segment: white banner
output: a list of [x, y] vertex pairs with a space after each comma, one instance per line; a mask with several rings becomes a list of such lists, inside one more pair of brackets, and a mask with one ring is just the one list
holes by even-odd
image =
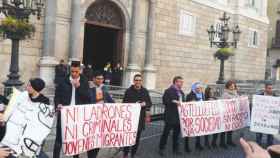
[[41, 146], [44, 140], [49, 134], [51, 131], [52, 126], [54, 117], [53, 116], [53, 106], [42, 104], [44, 103], [34, 103], [30, 101], [29, 97], [27, 92], [20, 92], [15, 90], [11, 100], [4, 115], [6, 121], [6, 133], [1, 143], [2, 146], [7, 146], [16, 152], [15, 156], [22, 155], [29, 157], [33, 157], [39, 153], [41, 149]]
[[62, 138], [63, 142], [63, 151], [65, 155], [76, 155], [90, 150], [96, 148], [120, 147], [127, 146], [131, 146], [135, 144], [136, 139], [141, 107], [140, 104], [118, 103], [106, 103], [104, 104], [92, 104], [88, 105], [66, 106], [62, 108], [61, 113]]
[[235, 99], [217, 100], [212, 101], [190, 102], [182, 103], [182, 105], [177, 107], [178, 109], [180, 120], [181, 129], [183, 137], [190, 137], [206, 135], [228, 131], [232, 131], [238, 129], [248, 126], [250, 121], [250, 115], [249, 102], [248, 97], [240, 97]]
[[251, 126], [250, 130], [254, 132], [256, 132], [268, 134], [279, 134], [280, 114], [280, 98], [278, 97], [267, 96], [259, 95], [254, 95], [253, 98], [252, 117]]

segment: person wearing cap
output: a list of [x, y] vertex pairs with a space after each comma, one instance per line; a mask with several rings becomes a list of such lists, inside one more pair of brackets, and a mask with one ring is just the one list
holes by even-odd
[[[45, 82], [40, 78], [34, 78], [30, 79], [26, 87], [26, 89], [29, 95], [29, 97], [32, 102], [39, 103], [43, 103], [49, 105], [50, 103], [49, 98], [45, 97], [44, 95], [40, 93], [45, 87]], [[1, 101], [0, 102], [6, 105], [9, 103], [9, 100], [5, 97], [1, 95], [0, 98]]]
[[42, 79], [38, 78], [33, 78], [35, 79], [30, 79], [28, 84], [27, 85], [26, 89], [28, 92], [30, 99], [32, 102], [36, 102], [43, 103], [49, 105], [50, 103], [50, 102], [49, 98], [45, 97], [44, 95], [40, 93], [45, 87], [45, 83]]
[[[66, 76], [66, 77], [62, 83], [60, 83], [56, 89], [55, 94], [54, 100], [56, 111], [57, 109], [57, 121], [56, 136], [53, 154], [53, 158], [59, 158], [60, 156], [60, 151], [62, 147], [61, 125], [61, 117], [60, 110], [62, 106], [77, 105], [89, 104], [90, 102], [89, 86], [86, 77], [81, 74], [81, 66], [80, 61], [71, 61], [70, 75]], [[91, 151], [88, 151], [87, 154], [88, 154], [88, 158], [92, 158], [91, 154], [95, 154]], [[80, 156], [75, 154], [74, 158], [78, 158]]]
[[[40, 78], [31, 78], [27, 84], [26, 89], [27, 93], [28, 91], [30, 101], [34, 103], [42, 103], [48, 105], [50, 105], [50, 101], [49, 98], [48, 98], [42, 94], [41, 95], [41, 91], [45, 88], [45, 82]], [[13, 156], [11, 156], [11, 150], [8, 148], [2, 148], [4, 147], [0, 148], [0, 158], [9, 157], [9, 158], [13, 158]], [[38, 158], [46, 157], [44, 151], [43, 153], [42, 149], [38, 156]], [[10, 101], [6, 98], [4, 97], [2, 98], [5, 105], [7, 105], [9, 102]], [[4, 122], [4, 118], [3, 114], [0, 114], [0, 122]], [[42, 144], [41, 148], [43, 146]]]

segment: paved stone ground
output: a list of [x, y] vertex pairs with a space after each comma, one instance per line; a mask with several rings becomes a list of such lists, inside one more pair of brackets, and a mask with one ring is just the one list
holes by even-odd
[[[245, 158], [238, 142], [240, 136], [244, 136], [248, 140], [255, 140], [255, 134], [251, 132], [250, 133], [247, 127], [246, 129], [239, 130], [234, 132], [234, 142], [239, 145], [234, 148], [230, 148], [226, 150], [218, 148], [219, 149], [214, 149], [210, 150], [206, 149], [200, 152], [194, 150], [194, 143], [195, 139], [191, 138], [191, 147], [192, 151], [190, 154], [182, 152], [183, 154], [182, 156], [176, 156], [172, 154], [172, 147], [171, 134], [170, 134], [166, 148], [166, 154], [164, 158]], [[163, 122], [156, 122], [146, 128], [142, 135], [141, 142], [137, 153], [136, 158], [162, 158], [158, 154], [158, 147], [160, 136], [163, 126]], [[98, 158], [122, 158], [122, 152], [115, 149], [104, 149], [99, 152]], [[53, 142], [48, 142], [44, 148], [50, 152], [46, 152], [49, 156], [51, 158], [52, 152]], [[180, 148], [183, 152], [184, 143], [183, 142], [183, 138], [180, 138]], [[80, 157], [86, 158], [85, 153]], [[49, 137], [54, 137], [54, 133]], [[279, 139], [274, 142], [279, 143]]]

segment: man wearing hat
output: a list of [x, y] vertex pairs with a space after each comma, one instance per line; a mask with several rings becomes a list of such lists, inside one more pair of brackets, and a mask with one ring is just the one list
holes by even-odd
[[40, 93], [45, 87], [45, 83], [42, 79], [38, 78], [33, 78], [35, 79], [30, 79], [28, 84], [27, 85], [26, 90], [28, 91], [30, 99], [32, 102], [36, 102], [43, 103], [49, 105], [50, 103], [49, 99], [42, 94]]
[[[26, 91], [27, 91], [29, 95], [29, 100], [30, 98], [31, 102], [38, 103], [42, 103], [48, 105], [50, 104], [50, 100], [42, 94], [41, 95], [41, 91], [45, 88], [45, 83], [42, 79], [38, 78], [32, 78], [34, 79], [30, 79], [26, 87]], [[0, 158], [5, 156], [11, 158], [13, 158], [14, 157], [9, 154], [11, 154], [11, 150], [9, 148], [5, 148], [1, 147], [0, 150]], [[6, 97], [2, 96], [0, 96], [0, 104], [1, 102], [6, 105], [10, 102], [9, 101]], [[3, 123], [3, 116], [4, 108], [3, 111], [0, 112], [0, 122]], [[46, 154], [42, 151], [41, 150], [38, 157], [46, 157]], [[4, 133], [1, 133], [1, 140], [4, 135], [5, 135], [5, 127], [1, 127], [2, 132], [4, 132]]]
[[[72, 61], [71, 63], [70, 74], [64, 80], [64, 81], [59, 84], [55, 92], [55, 96], [54, 100], [57, 111], [57, 120], [56, 137], [53, 154], [53, 158], [59, 158], [60, 156], [60, 151], [62, 146], [61, 125], [61, 117], [60, 110], [62, 106], [76, 105], [89, 104], [90, 102], [89, 87], [88, 82], [85, 76], [81, 75], [81, 68], [80, 61]], [[93, 154], [92, 151], [88, 151], [88, 158], [92, 158], [94, 156], [90, 156]], [[75, 154], [74, 158], [78, 158], [80, 156], [76, 155]]]

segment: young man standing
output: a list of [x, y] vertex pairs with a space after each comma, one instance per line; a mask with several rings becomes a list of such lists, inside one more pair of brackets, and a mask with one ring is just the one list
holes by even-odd
[[[93, 74], [94, 87], [90, 88], [90, 103], [94, 104], [103, 103], [114, 103], [114, 101], [106, 89], [106, 88], [103, 83], [104, 81], [104, 77], [102, 73], [100, 72], [95, 72], [94, 76]], [[90, 158], [96, 158], [98, 154], [99, 150], [99, 148], [92, 150], [92, 153]]]
[[[273, 91], [273, 87], [271, 83], [267, 83], [265, 84], [265, 88], [264, 92], [259, 93], [258, 95], [271, 96], [276, 96], [276, 95]], [[268, 134], [267, 137], [267, 147], [273, 145], [273, 135]], [[262, 139], [263, 135], [262, 133], [256, 133], [256, 140], [259, 145], [263, 144], [262, 143]]]
[[[159, 147], [159, 154], [160, 156], [164, 156], [164, 150], [167, 142], [168, 136], [170, 131], [173, 130], [173, 153], [177, 155], [181, 155], [181, 152], [179, 152], [178, 147], [178, 139], [180, 132], [180, 126], [179, 115], [177, 106], [179, 106], [181, 102], [185, 101], [185, 95], [183, 91], [182, 92], [183, 82], [183, 78], [180, 76], [176, 76], [173, 80], [173, 84], [167, 89], [165, 91], [163, 97], [163, 104], [165, 105], [164, 120], [165, 124], [162, 136], [161, 137]], [[189, 151], [189, 147], [185, 146], [187, 148], [186, 151]]]
[[[81, 76], [81, 72], [80, 61], [72, 61], [70, 71], [70, 75], [69, 75], [60, 83], [56, 89], [55, 94], [54, 102], [58, 113], [57, 114], [57, 121], [56, 136], [53, 154], [53, 158], [59, 158], [60, 156], [60, 151], [62, 146], [61, 125], [61, 117], [60, 110], [62, 106], [76, 105], [89, 104], [90, 102], [89, 87], [87, 79], [82, 75]], [[87, 154], [88, 154], [88, 158], [93, 158], [93, 156], [90, 156], [94, 153], [92, 151], [88, 151]], [[76, 155], [75, 154], [74, 158], [78, 158], [80, 156]]]
[[128, 158], [128, 154], [131, 149], [131, 158], [135, 158], [134, 157], [137, 151], [137, 149], [139, 145], [141, 134], [145, 127], [145, 122], [146, 118], [148, 118], [150, 114], [150, 108], [152, 105], [151, 99], [149, 93], [147, 89], [142, 86], [143, 81], [142, 80], [142, 75], [138, 74], [136, 74], [133, 79], [133, 85], [130, 87], [125, 91], [125, 95], [123, 101], [125, 103], [140, 103], [141, 105], [141, 109], [138, 128], [136, 139], [136, 143], [134, 146], [130, 147], [125, 147], [124, 150], [124, 154], [123, 158]]

